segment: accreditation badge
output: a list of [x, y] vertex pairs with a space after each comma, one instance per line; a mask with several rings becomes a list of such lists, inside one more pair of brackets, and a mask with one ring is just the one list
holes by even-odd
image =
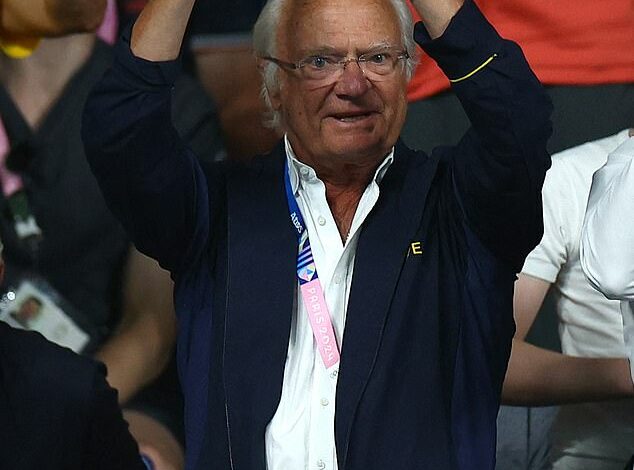
[[79, 326], [60, 305], [60, 298], [51, 286], [42, 279], [23, 279], [16, 288], [9, 288], [0, 301], [0, 320], [16, 328], [40, 332], [46, 339], [59, 345], [70, 349], [77, 353], [84, 351], [90, 342], [90, 335]]

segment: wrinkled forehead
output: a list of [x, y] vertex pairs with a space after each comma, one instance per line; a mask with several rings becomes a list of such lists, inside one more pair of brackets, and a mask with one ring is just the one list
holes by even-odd
[[362, 53], [378, 45], [388, 45], [402, 46], [398, 18], [390, 0], [287, 0], [278, 33], [278, 50], [288, 57], [296, 58], [311, 52], [325, 50], [336, 50], [342, 52]]

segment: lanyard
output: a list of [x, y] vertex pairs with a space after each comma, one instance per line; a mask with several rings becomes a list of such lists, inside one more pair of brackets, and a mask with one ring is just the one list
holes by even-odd
[[21, 177], [7, 168], [6, 160], [11, 150], [9, 139], [1, 119], [0, 120], [0, 184], [13, 219], [15, 231], [18, 237], [25, 245], [33, 257], [36, 257], [42, 236], [42, 232], [35, 218], [30, 209], [29, 204]]
[[299, 243], [297, 259], [297, 275], [304, 304], [307, 310], [312, 331], [321, 357], [330, 377], [336, 380], [340, 358], [340, 355], [330, 315], [321, 284], [319, 280], [305, 223], [290, 183], [289, 168], [287, 164], [285, 175], [285, 186], [291, 221], [295, 229]]

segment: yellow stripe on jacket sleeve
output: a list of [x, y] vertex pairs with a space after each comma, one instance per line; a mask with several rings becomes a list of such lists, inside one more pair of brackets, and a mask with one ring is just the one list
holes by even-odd
[[467, 74], [461, 77], [454, 79], [450, 79], [448, 80], [452, 83], [457, 83], [467, 79], [471, 77], [477, 73], [485, 67], [497, 57], [497, 54], [494, 54], [491, 56], [485, 61], [483, 63]]

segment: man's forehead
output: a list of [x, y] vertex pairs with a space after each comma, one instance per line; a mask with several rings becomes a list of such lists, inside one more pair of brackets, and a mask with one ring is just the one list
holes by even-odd
[[395, 42], [386, 39], [380, 40], [377, 39], [363, 44], [363, 45], [356, 44], [351, 46], [351, 48], [343, 48], [335, 44], [331, 44], [327, 41], [316, 44], [308, 43], [300, 44], [296, 44], [294, 49], [300, 52], [320, 54], [331, 55], [336, 55], [342, 53], [353, 52], [359, 54], [363, 54], [369, 52], [375, 52], [396, 46]]
[[283, 11], [283, 16], [288, 20], [287, 27], [297, 27], [313, 20], [319, 20], [324, 17], [336, 17], [340, 15], [346, 15], [346, 19], [359, 18], [378, 12], [388, 13], [380, 16], [385, 23], [392, 23], [395, 17], [394, 5], [391, 0], [285, 0]]
[[287, 0], [280, 31], [280, 47], [296, 51], [331, 49], [339, 51], [344, 47], [349, 48], [344, 42], [349, 41], [352, 49], [369, 49], [384, 44], [394, 45], [400, 38], [400, 30], [396, 13], [391, 0]]

